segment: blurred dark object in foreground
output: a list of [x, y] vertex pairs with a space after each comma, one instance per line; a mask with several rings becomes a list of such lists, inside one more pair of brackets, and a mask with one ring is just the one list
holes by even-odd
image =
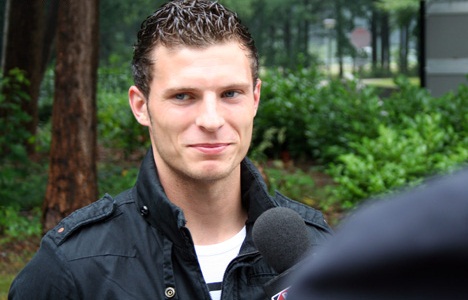
[[288, 296], [288, 300], [317, 299], [468, 299], [468, 169], [465, 169], [445, 177], [432, 179], [419, 188], [379, 201], [371, 201], [361, 208], [338, 228], [337, 233], [314, 257], [310, 257], [308, 262], [299, 273]]

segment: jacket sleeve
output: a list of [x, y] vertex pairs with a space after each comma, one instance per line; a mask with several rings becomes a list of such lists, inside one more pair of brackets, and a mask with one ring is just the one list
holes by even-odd
[[12, 283], [9, 292], [8, 299], [39, 299], [37, 300], [46, 299], [50, 300], [59, 299], [78, 299], [78, 295], [74, 291], [74, 283], [72, 275], [66, 267], [65, 262], [61, 259], [55, 246], [46, 236], [43, 240], [40, 248], [33, 258], [17, 276]]

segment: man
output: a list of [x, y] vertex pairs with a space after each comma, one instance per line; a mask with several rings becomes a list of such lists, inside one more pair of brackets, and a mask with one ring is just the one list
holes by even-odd
[[421, 187], [382, 201], [371, 202], [359, 210], [340, 226], [335, 236], [324, 245], [308, 263], [303, 263], [304, 268], [296, 274], [293, 285], [288, 296], [288, 300], [327, 299], [468, 299], [468, 276], [466, 272], [468, 265], [468, 167], [450, 175], [430, 180]]
[[133, 66], [135, 85], [129, 88], [129, 102], [137, 121], [149, 129], [152, 146], [142, 164], [135, 187], [119, 195], [114, 199], [107, 195], [95, 203], [72, 214], [46, 235], [36, 256], [18, 276], [12, 285], [9, 297], [15, 299], [265, 299], [262, 284], [277, 275], [263, 259], [253, 244], [251, 234], [253, 223], [262, 212], [277, 206], [293, 208], [304, 218], [315, 244], [319, 244], [331, 233], [321, 213], [278, 194], [273, 197], [269, 196], [261, 176], [246, 156], [251, 141], [253, 122], [259, 104], [261, 83], [258, 77], [258, 60], [254, 42], [249, 33], [234, 14], [219, 4], [204, 0], [200, 1], [173, 1], [163, 6], [143, 23], [134, 50]]

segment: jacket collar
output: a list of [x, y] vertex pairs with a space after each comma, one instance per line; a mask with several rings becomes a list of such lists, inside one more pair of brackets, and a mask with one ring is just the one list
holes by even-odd
[[[168, 199], [160, 182], [155, 163], [152, 148], [150, 148], [147, 153], [141, 165], [140, 170], [134, 191], [137, 206], [142, 216], [154, 227], [162, 231], [172, 242], [180, 247], [183, 247], [192, 242], [188, 235], [188, 231], [185, 227], [186, 221], [182, 210]], [[249, 159], [245, 158], [241, 163], [241, 188], [243, 205], [248, 209], [248, 217], [247, 224], [252, 224], [262, 212], [270, 208], [277, 206], [273, 198], [269, 196], [266, 185], [260, 173]]]
[[260, 214], [269, 209], [278, 206], [272, 197], [268, 194], [268, 190], [263, 178], [259, 171], [249, 159], [245, 158], [241, 163], [241, 186], [242, 200], [244, 207], [246, 207], [248, 211], [248, 218], [247, 223], [254, 223]]

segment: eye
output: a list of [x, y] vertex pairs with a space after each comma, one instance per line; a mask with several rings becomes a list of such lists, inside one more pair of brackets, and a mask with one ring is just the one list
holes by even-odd
[[177, 100], [185, 100], [189, 99], [189, 96], [187, 94], [183, 93], [179, 93], [179, 94], [174, 95], [174, 98]]
[[228, 98], [232, 98], [238, 95], [239, 93], [236, 91], [228, 91], [224, 92], [222, 96]]

